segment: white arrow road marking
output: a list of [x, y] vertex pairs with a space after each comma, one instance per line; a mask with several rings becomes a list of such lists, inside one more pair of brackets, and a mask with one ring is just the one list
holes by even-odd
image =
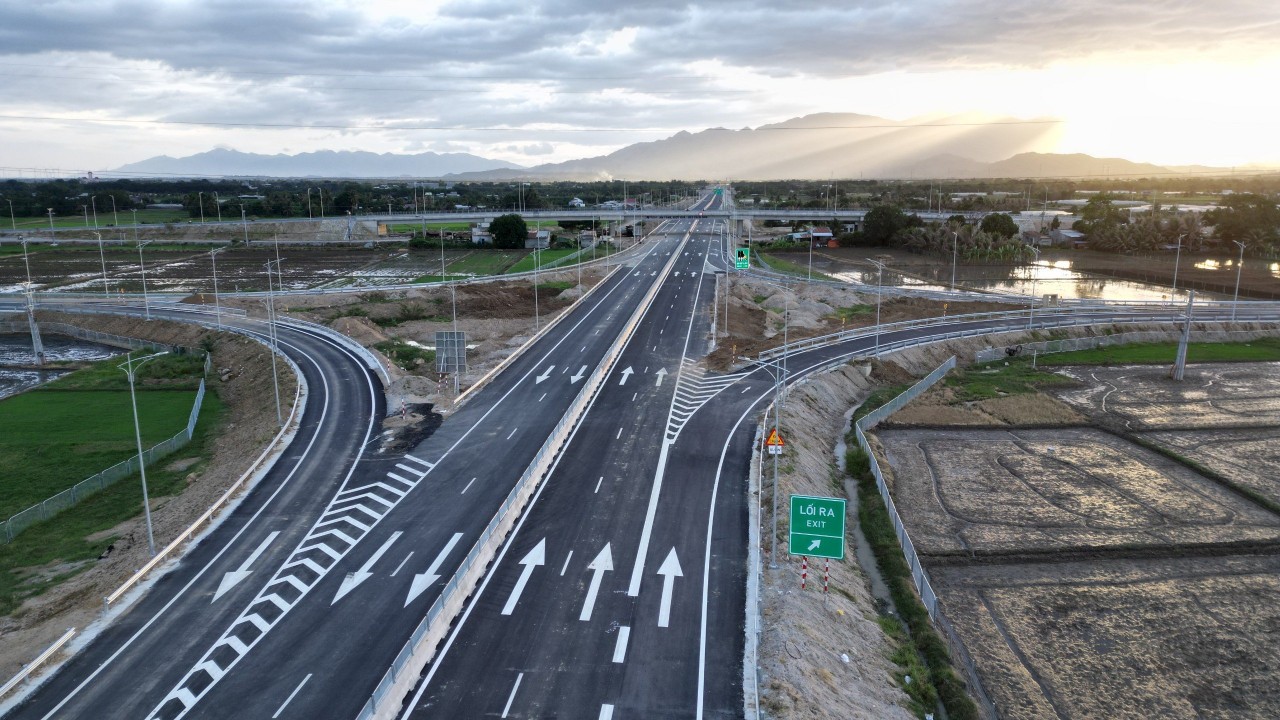
[[632, 367], [629, 366], [622, 371], [621, 372], [621, 379], [619, 385], [625, 385], [630, 376], [635, 372]]
[[665, 368], [660, 368], [655, 374], [657, 377], [656, 386], [660, 387], [661, 386], [666, 375], [668, 374]]
[[608, 542], [588, 567], [593, 573], [584, 602], [583, 608], [580, 614], [580, 621], [590, 621], [599, 589], [605, 572], [612, 571], [613, 567], [610, 544]]
[[658, 627], [669, 627], [671, 603], [675, 577], [682, 577], [683, 573], [674, 547], [659, 568], [658, 574], [664, 576], [658, 623]]
[[544, 373], [536, 377], [535, 378], [535, 384], [539, 384], [549, 378], [551, 373], [555, 366], [551, 364], [544, 372]]
[[809, 544], [808, 550], [811, 551], [818, 549], [820, 546], [821, 542], [819, 539], [815, 539]]
[[502, 615], [511, 615], [535, 567], [545, 565], [545, 537], [518, 563], [524, 566], [521, 575], [518, 579], [506, 604], [501, 612]]
[[225, 573], [211, 602], [217, 601], [224, 594], [249, 576], [252, 572], [249, 568], [261, 555], [280, 533], [280, 531], [273, 531], [236, 570]]
[[372, 576], [371, 568], [390, 548], [398, 539], [402, 535], [402, 531], [396, 531], [391, 536], [361, 567], [358, 571], [349, 574], [343, 580], [338, 591], [330, 605], [335, 604], [346, 595]]
[[405, 602], [405, 607], [419, 596], [440, 577], [437, 573], [443, 561], [462, 537], [462, 533], [455, 533], [450, 540], [433, 561], [425, 573], [416, 574], [412, 581], [408, 596]]
[[571, 385], [581, 380], [585, 377], [585, 372], [587, 368], [587, 365], [582, 365], [578, 372], [570, 377]]

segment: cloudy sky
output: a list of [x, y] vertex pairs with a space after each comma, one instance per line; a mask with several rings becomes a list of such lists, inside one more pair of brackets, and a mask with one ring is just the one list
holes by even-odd
[[0, 176], [24, 167], [98, 171], [161, 154], [183, 156], [222, 146], [261, 154], [325, 149], [387, 152], [464, 151], [526, 165], [603, 154], [628, 144], [711, 127], [753, 127], [815, 112], [854, 112], [895, 119], [955, 117], [1061, 119], [1044, 151], [1079, 152], [1166, 164], [1280, 164], [1280, 3], [1275, 0], [1105, 0], [832, 0], [828, 2], [535, 0], [186, 1], [0, 0]]

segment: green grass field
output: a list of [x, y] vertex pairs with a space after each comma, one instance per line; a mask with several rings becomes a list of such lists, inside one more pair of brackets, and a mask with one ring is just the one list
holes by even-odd
[[[759, 262], [768, 268], [778, 272], [807, 278], [809, 274], [808, 265], [802, 265], [765, 253], [757, 253], [756, 257]], [[831, 281], [833, 278], [822, 273], [814, 271], [811, 276], [816, 279]]]
[[[189, 219], [198, 224], [199, 218], [192, 219], [185, 210], [140, 210], [136, 213], [138, 224], [186, 223]], [[67, 216], [55, 216], [53, 222], [55, 229], [75, 228], [86, 229], [94, 229], [93, 214], [90, 213], [87, 225], [83, 214]], [[11, 228], [15, 226], [17, 230], [34, 230], [47, 229], [49, 225], [48, 216], [14, 218], [12, 224], [0, 222], [0, 227], [7, 225]], [[115, 226], [115, 218], [109, 209], [105, 212], [99, 207], [97, 221], [99, 230]], [[130, 212], [120, 211], [119, 216], [120, 226], [132, 226], [134, 214]], [[214, 217], [206, 217], [206, 221], [217, 219]]]
[[[68, 488], [98, 472], [136, 454], [132, 411], [125, 374], [115, 368], [118, 360], [108, 360], [70, 374], [43, 387], [0, 401], [0, 478], [0, 518], [5, 518]], [[138, 410], [144, 449], [173, 436], [185, 426], [194, 400], [201, 364], [198, 360], [181, 357], [163, 357], [144, 365], [139, 377]]]
[[[0, 401], [0, 493], [0, 517], [6, 517], [47, 498], [136, 453], [131, 406], [124, 373], [114, 368], [120, 359], [110, 359], [68, 375], [41, 388]], [[115, 538], [108, 536], [85, 539], [142, 513], [140, 476], [124, 479], [49, 520], [22, 531], [11, 544], [0, 545], [0, 615], [10, 612], [22, 601], [88, 566]], [[138, 405], [144, 448], [174, 436], [186, 425], [203, 362], [191, 356], [166, 356], [145, 364], [139, 374]], [[177, 457], [207, 459], [224, 408], [215, 392], [206, 393], [192, 443], [178, 452]], [[170, 470], [167, 458], [147, 468], [148, 484], [152, 499], [179, 492], [188, 473], [199, 469], [199, 464], [183, 470]], [[56, 563], [58, 568], [35, 573], [31, 569]]]
[[[1041, 365], [1106, 365], [1129, 364], [1170, 364], [1174, 362], [1177, 350], [1177, 343], [1155, 343], [1151, 344], [1134, 344], [1039, 356], [1037, 362]], [[1269, 362], [1280, 361], [1280, 338], [1264, 338], [1247, 343], [1188, 343], [1187, 362]]]
[[521, 250], [476, 250], [449, 264], [446, 269], [452, 274], [469, 275], [492, 275], [501, 274], [508, 268], [522, 259], [527, 251]]
[[[543, 268], [577, 252], [577, 249], [551, 249], [538, 252], [536, 257], [538, 268]], [[507, 274], [532, 271], [535, 267], [535, 256], [534, 252], [530, 252], [522, 260], [509, 268], [506, 272]]]
[[[469, 230], [472, 224], [468, 222], [457, 222], [435, 223], [428, 222], [426, 225], [428, 232], [437, 232], [442, 230], [450, 232], [460, 232]], [[389, 226], [389, 232], [396, 234], [404, 234], [422, 230], [422, 223], [396, 223]]]

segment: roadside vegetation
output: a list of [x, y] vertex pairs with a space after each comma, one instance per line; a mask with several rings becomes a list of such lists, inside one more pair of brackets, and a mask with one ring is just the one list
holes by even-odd
[[[0, 513], [6, 518], [136, 454], [131, 405], [124, 373], [116, 369], [119, 359], [110, 359], [71, 374], [46, 386], [0, 402], [0, 477]], [[11, 613], [24, 600], [87, 568], [118, 539], [111, 529], [143, 513], [140, 475], [123, 479], [46, 521], [28, 528], [0, 548], [0, 615]], [[202, 359], [189, 356], [165, 356], [142, 366], [137, 393], [144, 448], [173, 436], [185, 426], [203, 366]], [[186, 461], [175, 464], [172, 455], [147, 468], [148, 489], [152, 501], [181, 492], [190, 473], [199, 472], [210, 457], [224, 408], [213, 388], [207, 390], [192, 441], [176, 455]]]
[[852, 430], [846, 440], [851, 448], [846, 455], [846, 471], [858, 484], [859, 505], [858, 510], [859, 523], [875, 556], [876, 561], [897, 610], [897, 617], [886, 616], [879, 619], [880, 626], [897, 646], [890, 659], [900, 668], [896, 678], [912, 701], [912, 711], [922, 717], [927, 713], [932, 713], [940, 701], [950, 720], [978, 720], [978, 711], [951, 663], [949, 649], [935, 630], [925, 608], [914, 590], [911, 574], [870, 470], [869, 459], [858, 446]]
[[[756, 256], [761, 264], [773, 271], [807, 278], [809, 274], [808, 266], [793, 262], [768, 253], [757, 253]], [[811, 275], [816, 279], [827, 281], [835, 281], [833, 278], [815, 270]]]

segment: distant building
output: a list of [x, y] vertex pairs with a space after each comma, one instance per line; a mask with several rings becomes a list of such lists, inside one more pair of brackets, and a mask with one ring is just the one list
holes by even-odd
[[493, 245], [493, 238], [489, 228], [489, 222], [484, 222], [471, 226], [471, 240], [473, 244], [480, 245]]
[[550, 246], [551, 234], [550, 230], [540, 229], [528, 230], [525, 245], [525, 249], [548, 249]]
[[583, 248], [591, 248], [596, 246], [598, 241], [597, 233], [593, 230], [582, 230], [579, 234], [578, 238], [579, 246]]
[[834, 236], [829, 227], [819, 226], [811, 229], [809, 234], [814, 247], [838, 247], [834, 240]]

